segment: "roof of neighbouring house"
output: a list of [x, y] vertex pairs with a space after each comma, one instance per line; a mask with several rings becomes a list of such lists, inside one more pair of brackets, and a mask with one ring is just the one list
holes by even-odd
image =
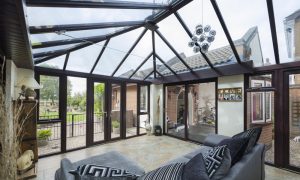
[[285, 18], [285, 21], [288, 21], [293, 20], [300, 17], [300, 9], [296, 11], [290, 15]]
[[[221, 47], [207, 52], [206, 55], [213, 65], [216, 66], [226, 65], [237, 62], [236, 61], [236, 59], [230, 46], [229, 45], [227, 46]], [[180, 56], [191, 68], [195, 70], [207, 68], [209, 67], [206, 61], [202, 55], [198, 54], [188, 57], [183, 53], [181, 53]], [[243, 37], [239, 39], [234, 41], [235, 46], [236, 45], [248, 45], [258, 32], [258, 28], [256, 27], [252, 27], [245, 33]], [[176, 72], [180, 73], [181, 72], [185, 72], [186, 70], [186, 66], [180, 61], [178, 57], [177, 58], [176, 56], [166, 62], [166, 64]], [[157, 70], [163, 75], [167, 75], [171, 74], [170, 70], [165, 66], [161, 65], [162, 66], [157, 66]], [[133, 76], [133, 78], [142, 78], [145, 74], [149, 74], [153, 69], [154, 68], [150, 68], [143, 71], [140, 71]], [[134, 70], [131, 70], [121, 75], [125, 77], [134, 72]], [[239, 54], [242, 61], [246, 61], [244, 54]]]

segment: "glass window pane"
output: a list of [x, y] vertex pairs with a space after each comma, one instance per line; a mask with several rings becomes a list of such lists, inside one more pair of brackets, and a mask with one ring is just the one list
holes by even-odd
[[126, 137], [128, 137], [137, 135], [137, 84], [127, 84], [126, 89]]
[[118, 71], [116, 72], [115, 76], [125, 77], [129, 77], [138, 67], [153, 50], [152, 49], [152, 36], [151, 31], [147, 31], [143, 38], [140, 41], [129, 56], [128, 56], [126, 60], [122, 65]]
[[79, 45], [77, 44], [70, 44], [66, 45], [56, 46], [44, 48], [32, 49], [33, 54], [38, 53], [52, 51], [67, 49], [68, 49], [74, 46]]
[[185, 138], [185, 122], [184, 118], [185, 106], [185, 89], [184, 85], [177, 85], [175, 86], [168, 86], [167, 85], [165, 94], [166, 92], [165, 100], [166, 102], [165, 107], [166, 111], [165, 115], [166, 123], [165, 127], [166, 129], [166, 133], [177, 137]]
[[66, 129], [67, 139], [66, 146], [67, 150], [73, 149], [75, 148], [84, 147], [86, 144], [86, 89], [87, 85], [86, 83], [86, 79], [84, 78], [72, 77], [67, 77], [67, 117]]
[[272, 87], [272, 75], [270, 74], [263, 74], [265, 75], [260, 75], [250, 76], [250, 87], [253, 88], [269, 87]]
[[94, 74], [108, 75], [110, 76], [111, 75], [128, 52], [128, 51], [141, 33], [144, 28], [140, 28], [129, 32], [115, 37], [111, 39], [106, 48], [98, 64], [95, 69]]
[[93, 141], [95, 142], [104, 141], [104, 131], [105, 113], [107, 113], [105, 107], [105, 100], [106, 102], [105, 95], [105, 83], [94, 83], [94, 109], [93, 124], [94, 122]]
[[161, 62], [156, 58], [156, 68], [158, 72], [165, 76], [173, 75], [173, 73]]
[[289, 140], [289, 165], [294, 166], [299, 168], [300, 166], [300, 158], [299, 154], [300, 142], [299, 144], [300, 130], [299, 126], [300, 124], [300, 88], [299, 90], [300, 84], [300, 74], [293, 74], [289, 75], [290, 80], [289, 85], [289, 96], [287, 96], [289, 99], [289, 121], [286, 123], [289, 123], [289, 134], [288, 132]]
[[38, 91], [40, 92], [39, 97], [39, 120], [44, 120], [59, 119], [59, 77], [53, 76], [40, 75], [40, 85], [43, 87]]
[[139, 115], [140, 124], [138, 125], [140, 126], [139, 129], [139, 134], [142, 135], [140, 134], [145, 134], [146, 132], [146, 125], [147, 127], [149, 117], [148, 114], [142, 114], [144, 115]]
[[[213, 64], [218, 65], [222, 64], [225, 65], [231, 62], [236, 62], [236, 61], [225, 34], [217, 16], [209, 0], [203, 0], [203, 18], [201, 13], [202, 1], [193, 1], [182, 8], [178, 11], [181, 16], [183, 20], [191, 31], [194, 32], [197, 25], [202, 24], [203, 26], [210, 25], [211, 29], [216, 31], [216, 33], [214, 41], [210, 43], [210, 46], [208, 50], [207, 55], [209, 59]], [[192, 67], [194, 66], [197, 68], [203, 68], [207, 66], [205, 59], [198, 54], [193, 54], [192, 49], [185, 51], [187, 52], [188, 60]], [[188, 41], [183, 43], [187, 46]]]
[[134, 79], [138, 79], [142, 80], [153, 71], [153, 56], [151, 56], [146, 62], [132, 77]]
[[113, 33], [116, 31], [122, 30], [125, 27], [121, 27], [119, 28], [114, 28], [96, 29], [90, 30], [72, 31], [66, 32], [62, 34], [53, 33], [35, 34], [30, 35], [32, 43], [35, 44], [33, 43], [48, 41], [62, 40], [69, 39], [78, 38], [82, 38], [96, 36], [106, 35], [112, 33]]
[[67, 55], [63, 55], [58, 57], [57, 57], [53, 59], [51, 59], [42, 63], [35, 65], [38, 66], [49, 68], [58, 69], [63, 69], [63, 68], [65, 61], [65, 56]]
[[[51, 122], [49, 123], [37, 124], [37, 132], [38, 142], [37, 140], [38, 146], [38, 156], [45, 155], [61, 152], [61, 122], [55, 122], [57, 123]], [[43, 134], [47, 134], [47, 138], [45, 141], [45, 135]]]
[[120, 115], [121, 109], [120, 105], [121, 99], [121, 86], [118, 84], [112, 84], [111, 87], [112, 87], [111, 98], [111, 113], [110, 117], [111, 121], [111, 130], [112, 128], [111, 137], [112, 139], [120, 137], [121, 130], [120, 125], [121, 113]]
[[218, 4], [227, 26], [231, 36], [234, 41], [237, 50], [241, 58], [245, 60], [253, 60], [255, 66], [259, 66], [273, 64], [275, 63], [274, 53], [271, 34], [268, 12], [266, 1], [256, 0], [249, 1], [231, 0], [217, 0]]
[[188, 101], [188, 105], [189, 109], [188, 114], [188, 138], [195, 141], [201, 142], [203, 143], [208, 134], [214, 134], [216, 129], [216, 99], [215, 82], [208, 82], [210, 83], [189, 84]]
[[96, 44], [94, 44], [89, 46], [75, 51], [70, 53], [68, 63], [66, 69], [68, 70], [80, 72], [90, 72], [99, 54], [103, 47], [104, 43], [104, 41]]
[[[156, 49], [156, 54], [167, 64], [176, 72], [184, 72], [189, 71], [185, 66], [177, 57], [173, 52], [163, 41], [156, 33], [155, 37]], [[162, 72], [163, 74], [168, 72], [162, 71]], [[184, 57], [183, 53], [182, 55], [181, 53], [181, 57]]]
[[[202, 68], [207, 66], [207, 64], [205, 60], [200, 53], [195, 54], [192, 50], [194, 49], [188, 46], [188, 42], [190, 41], [190, 38], [180, 23], [175, 16], [176, 15], [172, 15], [162, 21], [158, 24], [159, 28], [160, 31], [163, 35], [172, 45], [176, 50], [181, 55], [184, 60], [191, 68], [196, 69]], [[173, 30], [176, 29], [176, 31]]]
[[148, 112], [148, 86], [141, 86], [140, 89], [140, 112], [144, 112], [142, 113]]
[[281, 63], [300, 60], [300, 32], [299, 34], [300, 28], [300, 13], [299, 9], [300, 5], [300, 1], [294, 0], [284, 0], [286, 1], [278, 0], [273, 0], [274, 11], [276, 26], [277, 37], [279, 49], [280, 61]]
[[136, 9], [106, 9], [100, 8], [102, 9], [92, 8], [62, 8], [40, 7], [27, 7], [27, 12], [29, 24], [31, 26], [50, 25], [73, 24], [91, 23], [110, 22], [129, 21], [133, 21], [146, 20], [144, 19], [152, 14], [152, 10]]

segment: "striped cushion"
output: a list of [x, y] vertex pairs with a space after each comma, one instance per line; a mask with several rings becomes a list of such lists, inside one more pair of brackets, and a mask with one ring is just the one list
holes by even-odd
[[85, 176], [96, 177], [129, 177], [136, 178], [137, 176], [123, 169], [121, 169], [110, 167], [100, 166], [102, 165], [85, 164], [87, 165], [84, 165], [78, 166], [76, 170], [72, 170], [69, 172], [77, 177], [79, 176], [81, 177]]
[[176, 164], [172, 164], [161, 167], [146, 174], [138, 178], [138, 180], [180, 180], [183, 172], [183, 170], [185, 163], [174, 163]]

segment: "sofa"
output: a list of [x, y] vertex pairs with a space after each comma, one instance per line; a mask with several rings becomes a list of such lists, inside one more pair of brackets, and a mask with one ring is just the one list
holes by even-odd
[[[71, 170], [76, 169], [77, 166], [84, 164], [97, 164], [105, 166], [118, 168], [123, 169], [138, 175], [141, 175], [145, 173], [145, 171], [133, 161], [121, 154], [115, 151], [112, 151], [101, 155], [95, 156], [76, 162], [72, 163], [69, 159], [64, 158], [61, 162], [61, 167], [56, 171], [55, 178], [57, 180], [73, 180], [75, 179], [73, 175], [68, 172]], [[233, 165], [228, 173], [222, 180], [265, 180], [265, 167], [264, 163], [265, 157], [265, 145], [261, 144], [256, 144], [248, 154], [244, 155], [240, 161]], [[214, 146], [221, 142], [221, 141], [230, 137], [218, 135], [208, 135], [204, 141], [203, 146], [185, 155], [172, 160], [164, 164], [165, 165], [180, 162], [187, 162], [195, 156], [200, 153], [204, 154], [210, 149]]]

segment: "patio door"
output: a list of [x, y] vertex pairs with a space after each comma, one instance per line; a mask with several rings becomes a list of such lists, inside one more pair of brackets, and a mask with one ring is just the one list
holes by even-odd
[[286, 159], [285, 166], [290, 169], [292, 169], [298, 171], [300, 170], [300, 150], [299, 152], [300, 146], [300, 72], [298, 71], [294, 73], [287, 73], [285, 77], [286, 77], [286, 82], [288, 82], [288, 89], [286, 89], [287, 94], [285, 96], [286, 102], [286, 106], [284, 106], [288, 108], [288, 111], [285, 110], [285, 119], [288, 119], [288, 121], [285, 121], [284, 128], [285, 132], [285, 151], [284, 149]]

